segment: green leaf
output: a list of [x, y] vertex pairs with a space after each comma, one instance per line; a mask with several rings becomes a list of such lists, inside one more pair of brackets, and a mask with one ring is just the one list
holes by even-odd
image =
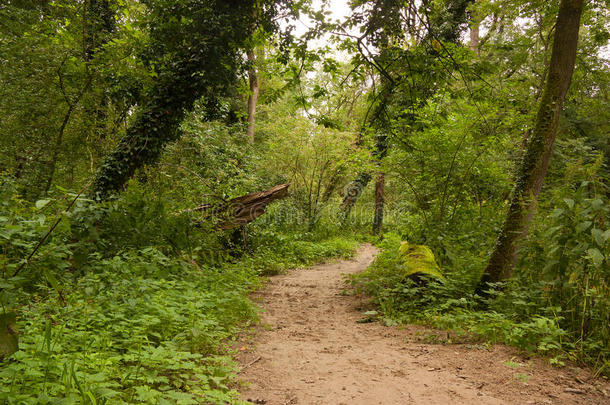
[[100, 387], [95, 390], [97, 395], [106, 398], [116, 397], [119, 393], [118, 391], [105, 387]]
[[604, 260], [604, 257], [602, 253], [596, 248], [592, 248], [588, 250], [588, 258], [592, 260], [593, 264], [597, 267], [600, 267]]
[[603, 247], [605, 243], [604, 232], [602, 232], [602, 230], [595, 228], [591, 230], [591, 233], [597, 244], [601, 247]]
[[36, 201], [35, 205], [36, 209], [40, 210], [46, 206], [52, 200], [48, 199], [43, 199]]
[[564, 210], [560, 208], [556, 208], [553, 212], [552, 214], [552, 218], [557, 218], [561, 216], [565, 211]]
[[596, 199], [591, 202], [591, 204], [592, 208], [596, 211], [599, 211], [604, 205], [604, 204], [603, 200], [599, 199]]
[[47, 352], [50, 353], [51, 348], [52, 332], [52, 327], [51, 322], [49, 319], [46, 324], [45, 331], [44, 344], [47, 348]]
[[579, 223], [575, 228], [577, 233], [579, 233], [584, 231], [590, 227], [592, 223], [592, 221], [586, 221]]
[[60, 292], [61, 288], [57, 279], [48, 269], [43, 269], [43, 273], [45, 277], [51, 286], [56, 292]]
[[573, 208], [575, 203], [573, 199], [565, 198], [564, 201], [571, 210]]

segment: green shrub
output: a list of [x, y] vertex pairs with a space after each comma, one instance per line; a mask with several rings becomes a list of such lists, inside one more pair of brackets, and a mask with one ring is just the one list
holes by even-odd
[[102, 403], [107, 400], [113, 403], [189, 403], [214, 402], [212, 398], [228, 398], [233, 396], [226, 386], [235, 372], [229, 357], [217, 355], [222, 341], [234, 335], [238, 326], [256, 319], [256, 311], [246, 296], [257, 284], [256, 274], [250, 270], [223, 271], [202, 267], [176, 259], [171, 259], [155, 249], [150, 248], [101, 260], [93, 265], [89, 272], [58, 294], [53, 291], [31, 297], [31, 302], [21, 308], [18, 325], [20, 332], [20, 350], [4, 363], [0, 372], [1, 400], [10, 403], [52, 403], [51, 398], [64, 398], [67, 402]]
[[[101, 205], [80, 197], [68, 213], [61, 213], [74, 196], [64, 191], [65, 197], [29, 203], [20, 199], [8, 180], [0, 188], [3, 214], [0, 218], [0, 264], [3, 270], [0, 282], [0, 347], [6, 342], [4, 337], [18, 337], [18, 351], [9, 350], [0, 361], [0, 403], [19, 404], [73, 403], [92, 404], [116, 403], [187, 404], [236, 402], [237, 394], [229, 388], [236, 370], [227, 347], [240, 329], [257, 320], [257, 310], [247, 295], [260, 285], [260, 275], [277, 273], [291, 267], [304, 266], [332, 257], [349, 257], [355, 250], [358, 242], [340, 238], [324, 239], [312, 234], [288, 234], [254, 229], [251, 246], [238, 259], [223, 244], [224, 235], [203, 227], [193, 228], [189, 216], [169, 214], [173, 210], [136, 187], [114, 201]], [[58, 218], [62, 219], [25, 267], [21, 265]]]
[[[422, 284], [410, 279], [404, 269], [400, 252], [401, 239], [398, 234], [388, 233], [380, 245], [382, 250], [373, 264], [366, 271], [350, 277], [352, 284], [357, 290], [369, 294], [382, 313], [386, 323], [420, 323], [436, 327], [452, 329], [464, 334], [475, 335], [492, 342], [509, 344], [530, 352], [538, 352], [550, 355], [554, 364], [561, 364], [561, 358], [568, 358], [590, 364], [600, 373], [608, 373], [610, 369], [608, 359], [610, 352], [608, 333], [609, 320], [606, 257], [597, 263], [588, 251], [593, 247], [605, 252], [608, 246], [602, 234], [591, 229], [599, 229], [601, 224], [594, 225], [607, 206], [591, 199], [563, 202], [568, 206], [555, 212], [547, 227], [553, 236], [546, 236], [547, 243], [540, 253], [546, 255], [543, 261], [556, 266], [562, 262], [549, 260], [553, 256], [565, 256], [566, 275], [564, 280], [553, 278], [562, 273], [548, 268], [542, 273], [521, 273], [503, 290], [492, 295], [486, 304], [488, 311], [479, 309], [480, 299], [473, 294], [475, 283], [468, 281], [479, 279], [465, 274], [464, 268], [457, 268], [450, 263], [461, 263], [464, 259], [450, 261], [443, 267], [444, 281]], [[587, 224], [587, 229], [576, 231], [577, 226], [584, 227], [583, 222]], [[589, 236], [583, 237], [582, 231], [587, 231]]]

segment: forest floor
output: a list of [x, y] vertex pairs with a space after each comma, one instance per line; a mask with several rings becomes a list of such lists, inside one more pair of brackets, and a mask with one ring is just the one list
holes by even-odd
[[373, 259], [377, 249], [365, 243], [353, 260], [337, 261], [305, 269], [298, 269], [270, 278], [268, 285], [254, 296], [263, 308], [262, 325], [239, 344], [241, 370], [240, 377], [242, 398], [250, 403], [274, 405], [303, 404], [347, 405], [402, 404], [610, 404], [610, 383], [593, 378], [588, 370], [570, 366], [562, 368], [552, 367], [542, 358], [530, 358], [515, 349], [500, 345], [488, 345], [472, 343], [445, 344], [448, 332], [412, 326], [387, 327], [378, 322], [359, 323], [365, 316], [363, 312], [370, 309], [367, 298], [345, 294], [346, 283], [343, 275], [364, 270]]

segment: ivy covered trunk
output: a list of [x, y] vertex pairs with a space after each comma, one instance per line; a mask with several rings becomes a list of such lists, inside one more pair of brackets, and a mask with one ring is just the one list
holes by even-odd
[[[141, 109], [137, 116], [127, 130], [126, 134], [115, 148], [104, 160], [96, 176], [93, 189], [95, 198], [102, 200], [107, 198], [112, 194], [121, 190], [123, 186], [133, 175], [138, 168], [157, 159], [166, 143], [177, 139], [179, 131], [178, 126], [184, 116], [184, 110], [191, 108], [194, 102], [199, 98], [200, 94], [194, 86], [189, 86], [182, 79], [190, 74], [187, 66], [176, 72], [176, 79], [156, 86], [153, 90], [151, 99]], [[180, 92], [175, 91], [180, 88]]]
[[207, 114], [213, 119], [221, 109], [219, 99], [234, 85], [241, 62], [239, 53], [251, 33], [253, 15], [252, 10], [257, 2], [253, 0], [217, 0], [205, 2], [191, 1], [179, 2], [159, 0], [151, 2], [151, 44], [147, 50], [157, 83], [146, 92], [143, 103], [123, 138], [102, 164], [94, 181], [93, 192], [95, 199], [102, 200], [119, 191], [134, 174], [137, 169], [156, 160], [167, 143], [176, 140], [180, 135], [179, 126], [187, 110], [191, 110], [197, 100], [202, 99]]
[[583, 0], [561, 0], [556, 26], [548, 77], [537, 115], [535, 125], [520, 165], [507, 217], [479, 287], [480, 292], [487, 284], [507, 280], [511, 275], [516, 262], [520, 243], [527, 233], [530, 221], [535, 211], [537, 199], [543, 185], [549, 164], [558, 127], [560, 114], [571, 80], [575, 62]]

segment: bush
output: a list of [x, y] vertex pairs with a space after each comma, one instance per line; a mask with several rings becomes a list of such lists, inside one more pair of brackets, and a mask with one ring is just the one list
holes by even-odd
[[[487, 310], [480, 310], [480, 298], [474, 295], [474, 285], [462, 269], [448, 265], [443, 268], [444, 282], [419, 283], [409, 278], [401, 268], [401, 260], [399, 249], [402, 239], [396, 234], [388, 233], [381, 244], [382, 250], [371, 267], [362, 273], [351, 276], [351, 284], [359, 291], [368, 294], [379, 308], [386, 323], [420, 323], [436, 327], [452, 329], [460, 333], [515, 346], [532, 353], [537, 352], [551, 355], [553, 364], [562, 364], [561, 358], [577, 360], [594, 366], [599, 373], [608, 373], [610, 369], [608, 361], [610, 350], [607, 327], [610, 323], [608, 319], [608, 294], [605, 282], [608, 278], [604, 275], [606, 259], [597, 265], [592, 256], [585, 253], [597, 243], [606, 241], [595, 241], [596, 232], [591, 232], [589, 246], [582, 246], [583, 236], [571, 229], [563, 229], [570, 224], [578, 226], [584, 222], [570, 220], [565, 224], [564, 214], [582, 209], [588, 215], [596, 215], [603, 206], [590, 200], [581, 203], [567, 202], [571, 208], [554, 213], [555, 221], [546, 224], [554, 234], [565, 235], [560, 239], [569, 246], [572, 236], [580, 241], [560, 254], [556, 245], [548, 244], [541, 252], [552, 255], [571, 255], [565, 263], [570, 269], [562, 286], [557, 279], [547, 278], [544, 274], [532, 275], [522, 274], [516, 278], [502, 291], [495, 293], [486, 303]], [[588, 280], [588, 284], [580, 281], [583, 276]], [[588, 227], [593, 227], [594, 221], [588, 221]], [[564, 297], [563, 303], [558, 296]]]
[[[311, 234], [288, 234], [254, 229], [253, 243], [239, 259], [222, 245], [226, 236], [203, 227], [193, 228], [188, 216], [171, 214], [167, 206], [136, 187], [112, 202], [101, 205], [80, 197], [68, 213], [61, 212], [74, 197], [65, 191], [65, 198], [29, 203], [20, 199], [10, 181], [5, 181], [0, 189], [3, 214], [0, 218], [0, 261], [3, 271], [0, 283], [3, 311], [0, 315], [0, 380], [0, 402], [19, 404], [71, 403], [94, 404], [114, 403], [187, 404], [236, 402], [237, 394], [229, 388], [236, 370], [227, 347], [238, 331], [257, 319], [257, 310], [247, 295], [260, 284], [260, 275], [278, 273], [287, 268], [308, 265], [330, 257], [348, 257], [356, 250], [357, 242], [344, 239], [320, 239]], [[24, 261], [59, 217], [60, 222], [26, 266], [22, 267]], [[4, 350], [5, 338], [14, 339], [17, 330], [19, 351]]]
[[219, 271], [170, 258], [153, 248], [127, 253], [96, 262], [88, 273], [60, 292], [48, 291], [31, 297], [31, 302], [22, 308], [18, 325], [21, 330], [20, 349], [3, 366], [0, 376], [0, 385], [4, 386], [0, 399], [9, 403], [52, 403], [51, 398], [63, 398], [67, 401], [86, 403], [103, 403], [107, 400], [117, 403], [160, 403], [174, 401], [185, 404], [207, 402], [235, 397], [226, 387], [235, 370], [229, 358], [217, 355], [224, 340], [234, 335], [237, 327], [256, 318], [256, 310], [246, 296], [257, 284], [256, 273], [250, 270]]

